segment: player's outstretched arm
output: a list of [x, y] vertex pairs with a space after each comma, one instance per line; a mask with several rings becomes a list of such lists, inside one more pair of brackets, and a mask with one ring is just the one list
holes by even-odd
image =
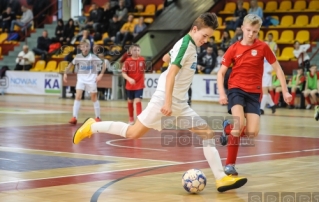
[[280, 82], [281, 86], [284, 99], [286, 103], [290, 103], [290, 102], [292, 98], [293, 97], [289, 94], [286, 82], [286, 79], [282, 69], [278, 61], [276, 59], [276, 62], [272, 64], [273, 69], [276, 71], [276, 74]]
[[181, 68], [174, 64], [166, 71], [169, 71], [166, 77], [165, 96], [165, 101], [164, 105], [161, 110], [162, 114], [163, 114], [166, 116], [170, 116], [172, 112], [171, 108], [172, 104], [172, 95], [175, 82], [175, 78], [178, 73], [180, 69]]
[[228, 69], [228, 67], [224, 65], [222, 65], [217, 74], [217, 82], [219, 94], [220, 95], [219, 100], [220, 104], [226, 104], [228, 103], [227, 98], [224, 87], [224, 83], [225, 75]]

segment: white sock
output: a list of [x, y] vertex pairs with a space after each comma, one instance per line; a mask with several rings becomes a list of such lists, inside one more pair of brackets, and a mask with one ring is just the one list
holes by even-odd
[[264, 110], [267, 102], [267, 95], [265, 94], [263, 94], [260, 106], [260, 109]]
[[75, 100], [74, 99], [73, 113], [73, 118], [74, 116], [77, 120], [78, 116], [78, 112], [80, 108], [81, 104], [81, 101]]
[[121, 122], [105, 121], [101, 121], [103, 122], [97, 122], [91, 125], [91, 131], [94, 133], [106, 133], [110, 134], [117, 135], [121, 136], [125, 138], [126, 137], [126, 133], [129, 126], [129, 124]]
[[95, 114], [96, 119], [98, 116], [100, 119], [100, 106], [99, 101], [97, 101], [93, 103]]
[[220, 156], [218, 151], [215, 146], [215, 141], [214, 139], [210, 139], [208, 140], [203, 140], [203, 149], [204, 155], [209, 164], [210, 167], [214, 175], [216, 180], [218, 180], [226, 176], [226, 175], [224, 172], [223, 166], [222, 165]]
[[267, 102], [270, 106], [274, 106], [275, 105], [270, 95], [271, 94], [267, 94]]

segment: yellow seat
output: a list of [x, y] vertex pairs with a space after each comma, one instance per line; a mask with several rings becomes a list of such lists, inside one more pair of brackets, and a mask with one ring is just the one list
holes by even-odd
[[236, 9], [236, 3], [234, 2], [230, 2], [226, 3], [226, 4], [223, 11], [218, 12], [220, 13], [227, 14], [233, 14]]
[[291, 30], [284, 30], [281, 34], [280, 39], [276, 42], [279, 44], [292, 44], [294, 40], [294, 32]]
[[150, 24], [153, 23], [154, 19], [153, 21], [153, 18], [145, 18], [144, 21], [144, 23]]
[[319, 0], [314, 0], [310, 1], [307, 9], [304, 10], [306, 11], [318, 11], [319, 9]]
[[314, 15], [311, 20], [310, 24], [309, 24], [305, 27], [319, 27], [319, 15]]
[[262, 1], [258, 1], [258, 3], [257, 3], [259, 7], [263, 10], [264, 6], [264, 3]]
[[264, 36], [264, 33], [261, 29], [258, 34], [258, 36], [259, 40], [263, 40]]
[[279, 34], [277, 30], [269, 30], [265, 36], [265, 41], [268, 41], [268, 34], [272, 33], [273, 35], [273, 40], [276, 42], [278, 40], [279, 36]]
[[306, 1], [304, 0], [299, 0], [295, 2], [294, 5], [293, 9], [289, 10], [289, 12], [297, 12], [302, 11], [306, 9]]
[[248, 11], [250, 7], [249, 2], [243, 2], [243, 8], [244, 8]]
[[143, 12], [144, 8], [144, 5], [140, 4], [137, 4], [135, 7], [135, 8], [137, 11], [138, 12]]
[[294, 58], [294, 56], [293, 52], [294, 48], [292, 47], [285, 47], [282, 52], [280, 56], [276, 58], [280, 61], [288, 61]]
[[[57, 71], [60, 72], [65, 72], [67, 65], [68, 67], [69, 62], [67, 61], [61, 61], [58, 66]], [[71, 72], [74, 70], [72, 69], [69, 71]]]
[[156, 8], [155, 4], [148, 4], [145, 9], [145, 11], [140, 14], [147, 15], [155, 15]]
[[66, 54], [70, 54], [69, 53], [74, 51], [74, 47], [72, 46], [65, 46], [63, 49], [63, 54], [68, 55]]
[[295, 40], [299, 41], [299, 43], [305, 43], [310, 41], [310, 34], [308, 30], [301, 30], [297, 32]]
[[277, 1], [269, 1], [269, 3], [268, 1], [264, 10], [264, 12], [273, 12], [277, 10], [278, 5]]
[[41, 60], [37, 61], [37, 62], [34, 68], [31, 68], [30, 71], [43, 71], [44, 70], [46, 65], [46, 61], [42, 60]]
[[7, 33], [3, 33], [1, 34], [0, 35], [0, 43], [2, 43], [8, 38], [8, 34]]
[[297, 17], [295, 22], [292, 26], [291, 24], [291, 27], [306, 27], [304, 26], [308, 25], [309, 20], [307, 15], [300, 15], [298, 16]]
[[214, 30], [213, 35], [211, 35], [215, 38], [214, 42], [215, 40], [215, 43], [220, 43], [221, 41], [221, 32], [218, 30]]
[[283, 1], [280, 3], [279, 9], [275, 12], [286, 12], [290, 10], [291, 10], [292, 6], [292, 2], [290, 1], [285, 1], [287, 0]]
[[223, 22], [221, 17], [219, 17], [217, 18], [218, 22], [218, 26], [219, 25], [217, 29], [224, 29], [225, 27], [225, 25], [223, 25]]
[[139, 20], [139, 18], [134, 18], [133, 21], [134, 24], [138, 24]]
[[157, 10], [159, 10], [163, 9], [164, 5], [163, 4], [159, 4], [157, 7]]
[[271, 27], [290, 27], [293, 23], [293, 16], [289, 15], [284, 15], [286, 16], [283, 16], [281, 20], [279, 25], [275, 26], [268, 26]]
[[44, 71], [49, 72], [57, 72], [57, 62], [52, 60], [53, 61], [50, 61], [48, 62]]
[[103, 45], [104, 43], [104, 41], [103, 40], [107, 38], [109, 38], [109, 36], [107, 32], [105, 32], [102, 36], [102, 40], [95, 41], [97, 42], [95, 44], [99, 45]]

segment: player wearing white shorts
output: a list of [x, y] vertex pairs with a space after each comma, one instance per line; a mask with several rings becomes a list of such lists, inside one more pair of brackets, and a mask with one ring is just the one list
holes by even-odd
[[[100, 116], [100, 105], [97, 99], [97, 82], [101, 80], [106, 69], [106, 66], [103, 60], [102, 60], [94, 54], [90, 53], [90, 43], [87, 39], [80, 42], [80, 48], [82, 53], [76, 55], [72, 62], [68, 66], [64, 75], [64, 82], [68, 83], [67, 82], [67, 74], [72, 67], [76, 66], [77, 72], [76, 96], [74, 101], [73, 112], [73, 116], [69, 122], [71, 124], [77, 124], [78, 112], [80, 108], [83, 91], [87, 91], [90, 93], [92, 102], [93, 102], [95, 114], [95, 119], [97, 122], [101, 121]], [[100, 73], [98, 76], [98, 71]]]
[[260, 107], [261, 114], [264, 114], [264, 110], [267, 103], [269, 104], [272, 110], [272, 113], [275, 113], [276, 111], [275, 105], [269, 93], [269, 91], [272, 86], [272, 73], [273, 69], [272, 67], [266, 59], [264, 59], [264, 68], [262, 80], [262, 89], [263, 93], [261, 102]]
[[[219, 154], [215, 146], [214, 133], [205, 121], [199, 117], [197, 113], [191, 109], [187, 103], [187, 99], [186, 95], [193, 79], [197, 64], [197, 57], [196, 48], [206, 43], [213, 33], [213, 30], [218, 27], [217, 16], [212, 13], [205, 13], [198, 17], [194, 22], [189, 33], [176, 43], [170, 53], [164, 56], [163, 60], [167, 61], [170, 60], [170, 64], [167, 70], [160, 75], [157, 88], [145, 110], [139, 116], [135, 123], [131, 125], [122, 122], [106, 121], [97, 123], [94, 119], [90, 118], [86, 120], [83, 124], [75, 133], [73, 139], [73, 143], [76, 144], [95, 133], [107, 133], [121, 136], [125, 138], [136, 139], [142, 137], [152, 128], [160, 131], [165, 128], [167, 122], [175, 124], [181, 128], [186, 129], [201, 137], [202, 139], [204, 155], [216, 179], [217, 191], [222, 192], [241, 187], [247, 182], [246, 178], [232, 176], [228, 176], [224, 173]], [[178, 119], [183, 118], [185, 125], [178, 125]], [[171, 119], [175, 121], [161, 121]]]

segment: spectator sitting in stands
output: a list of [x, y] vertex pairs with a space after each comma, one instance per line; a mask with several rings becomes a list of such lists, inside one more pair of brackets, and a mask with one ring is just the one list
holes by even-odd
[[139, 23], [135, 25], [133, 35], [135, 37], [146, 28], [146, 24], [144, 22], [144, 17], [140, 17], [138, 22]]
[[116, 34], [120, 31], [121, 27], [121, 23], [118, 19], [118, 16], [116, 15], [114, 15], [110, 23], [108, 30], [108, 36], [110, 37], [103, 39], [104, 43], [104, 45], [106, 45], [110, 42], [112, 41], [113, 43], [115, 40]]
[[254, 14], [258, 15], [262, 20], [263, 18], [263, 11], [258, 5], [258, 1], [256, 0], [251, 0], [250, 5], [250, 10], [249, 8], [248, 14]]
[[204, 52], [200, 55], [198, 57], [198, 61], [197, 70], [198, 72], [202, 72], [206, 74], [210, 74], [211, 72], [214, 68], [216, 61], [216, 56], [213, 52], [213, 47], [209, 46], [208, 46], [206, 50], [206, 52]]
[[307, 72], [306, 77], [306, 84], [305, 89], [303, 92], [305, 99], [308, 104], [306, 107], [306, 109], [311, 109], [313, 105], [318, 105], [317, 98], [317, 94], [319, 91], [319, 72], [317, 72], [317, 66], [314, 64], [310, 66], [310, 72]]
[[124, 0], [119, 0], [119, 4], [116, 8], [115, 10], [115, 14], [119, 17], [119, 21], [122, 21], [120, 22], [125, 23], [128, 19], [128, 11], [126, 7], [125, 8], [125, 4]]
[[115, 14], [115, 11], [114, 10], [110, 8], [110, 3], [108, 2], [107, 1], [101, 9], [102, 14], [101, 23], [101, 28], [103, 33], [106, 32], [107, 32], [109, 25], [113, 15]]
[[215, 43], [215, 37], [214, 36], [210, 37], [208, 42], [199, 48], [201, 48], [201, 53], [204, 52], [206, 52], [208, 46], [214, 47], [213, 48], [213, 52], [217, 57], [217, 51], [218, 49], [216, 44]]
[[230, 35], [228, 30], [224, 30], [221, 43], [220, 45], [220, 49], [221, 48], [226, 52], [229, 47], [231, 44], [230, 45], [231, 40]]
[[273, 42], [273, 35], [274, 34], [270, 33], [268, 35], [268, 39], [269, 40], [265, 41], [273, 52], [276, 53], [277, 49], [278, 49], [277, 44], [274, 40]]
[[16, 59], [16, 65], [15, 70], [25, 70], [29, 71], [32, 67], [35, 60], [35, 57], [33, 52], [31, 51], [29, 51], [29, 49], [27, 45], [24, 45], [23, 47], [23, 51], [21, 51], [18, 55]]
[[17, 0], [9, 0], [4, 8], [10, 7], [11, 8], [13, 13], [16, 15], [20, 15], [22, 14], [20, 2]]
[[77, 41], [81, 41], [87, 39], [90, 41], [91, 49], [93, 48], [94, 40], [92, 36], [90, 35], [90, 31], [85, 29], [85, 30], [82, 31], [82, 34], [79, 34], [77, 38]]
[[68, 22], [64, 27], [63, 35], [63, 39], [66, 43], [68, 45], [70, 44], [73, 37], [74, 37], [74, 33], [75, 29], [74, 22], [72, 18], [71, 17], [68, 21]]
[[292, 97], [292, 99], [289, 104], [289, 109], [291, 109], [295, 108], [295, 101], [296, 93], [300, 94], [304, 87], [305, 83], [305, 78], [303, 68], [300, 68], [299, 66], [296, 73], [294, 73], [289, 82], [288, 85], [289, 92], [291, 93]]
[[58, 40], [62, 43], [64, 39], [63, 37], [64, 35], [63, 31], [64, 33], [64, 23], [62, 19], [59, 19], [58, 22], [58, 24], [55, 31], [55, 35]]
[[224, 54], [225, 53], [223, 49], [218, 49], [218, 55], [216, 59], [216, 63], [215, 67], [211, 73], [212, 75], [216, 75], [218, 72], [221, 66], [222, 61]]
[[100, 9], [99, 10], [97, 6], [94, 2], [91, 6], [91, 10], [89, 15], [88, 22], [86, 24], [85, 29], [89, 29], [93, 28], [95, 32], [99, 32], [100, 28], [100, 24], [102, 17], [102, 13]]
[[243, 37], [243, 33], [241, 27], [242, 26], [240, 26], [236, 28], [234, 37], [231, 39], [230, 44], [231, 45], [237, 42], [238, 41], [240, 41]]
[[49, 49], [50, 43], [51, 45], [51, 41], [48, 37], [48, 33], [45, 29], [42, 33], [42, 36], [38, 37], [37, 42], [37, 47], [35, 48], [33, 48], [33, 52], [37, 55], [41, 55], [41, 60], [45, 60]]
[[4, 13], [3, 11], [2, 18], [2, 32], [6, 32], [5, 31], [7, 28], [8, 32], [10, 31], [10, 27], [13, 19], [14, 21], [16, 18], [16, 16], [12, 11], [10, 7], [7, 7], [6, 11]]
[[128, 18], [128, 21], [124, 24], [119, 32], [117, 32], [114, 43], [118, 45], [121, 44], [123, 48], [124, 47], [127, 41], [132, 39], [133, 38], [133, 34], [135, 25], [133, 22], [134, 17], [131, 13]]
[[310, 48], [310, 44], [306, 44], [300, 45], [299, 41], [295, 41], [294, 46], [294, 50], [293, 52], [294, 56], [298, 59], [298, 62], [299, 66], [304, 68], [306, 69], [304, 70], [308, 72], [310, 67], [310, 58], [308, 54], [307, 53], [308, 49]]
[[241, 26], [243, 22], [244, 17], [247, 15], [247, 11], [244, 7], [243, 9], [243, 3], [242, 1], [238, 1], [237, 3], [237, 7], [234, 13], [234, 17], [233, 17], [232, 21], [227, 21], [226, 24], [226, 29], [230, 30], [234, 30]]
[[27, 29], [31, 27], [33, 23], [31, 20], [33, 19], [33, 14], [31, 10], [24, 6], [21, 7], [23, 14], [20, 20], [12, 20], [10, 31], [10, 32], [14, 32], [14, 26], [16, 25], [22, 28], [22, 32], [24, 32], [26, 28], [28, 28]]

